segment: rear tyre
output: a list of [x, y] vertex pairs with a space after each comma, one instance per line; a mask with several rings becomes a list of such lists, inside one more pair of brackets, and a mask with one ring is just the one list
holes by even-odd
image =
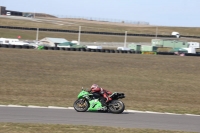
[[74, 103], [73, 105], [74, 109], [78, 112], [84, 112], [88, 110], [89, 106], [89, 102], [87, 100], [81, 99], [77, 99]]
[[119, 114], [123, 112], [125, 108], [125, 106], [123, 102], [118, 100], [115, 100], [111, 101], [111, 102], [108, 107], [110, 112], [112, 113]]

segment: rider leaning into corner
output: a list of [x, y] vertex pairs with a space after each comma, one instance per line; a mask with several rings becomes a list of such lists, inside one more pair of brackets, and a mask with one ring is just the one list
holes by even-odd
[[98, 93], [106, 99], [106, 103], [107, 103], [113, 99], [108, 96], [112, 94], [111, 92], [104, 89], [100, 87], [96, 84], [94, 84], [90, 87], [92, 88], [87, 92], [94, 93]]

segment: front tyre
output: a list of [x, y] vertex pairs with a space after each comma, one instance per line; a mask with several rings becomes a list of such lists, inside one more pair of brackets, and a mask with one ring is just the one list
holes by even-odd
[[83, 99], [77, 99], [74, 103], [73, 105], [74, 109], [78, 112], [84, 112], [88, 110], [89, 106], [89, 102], [87, 100]]
[[125, 106], [123, 102], [118, 100], [115, 100], [111, 101], [111, 102], [108, 107], [111, 113], [119, 114], [123, 112], [125, 108]]

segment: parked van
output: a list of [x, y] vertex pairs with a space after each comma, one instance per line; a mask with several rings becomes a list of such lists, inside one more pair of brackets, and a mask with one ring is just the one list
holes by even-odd
[[200, 48], [200, 43], [198, 42], [188, 42], [189, 46], [189, 48]]
[[180, 36], [179, 32], [172, 32], [171, 35], [176, 36], [178, 38], [180, 38]]

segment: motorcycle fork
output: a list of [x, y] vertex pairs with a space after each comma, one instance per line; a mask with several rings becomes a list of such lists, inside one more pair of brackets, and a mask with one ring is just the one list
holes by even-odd
[[85, 105], [86, 99], [87, 98], [84, 98], [80, 100], [82, 101], [78, 104], [80, 105], [83, 106], [81, 105]]

